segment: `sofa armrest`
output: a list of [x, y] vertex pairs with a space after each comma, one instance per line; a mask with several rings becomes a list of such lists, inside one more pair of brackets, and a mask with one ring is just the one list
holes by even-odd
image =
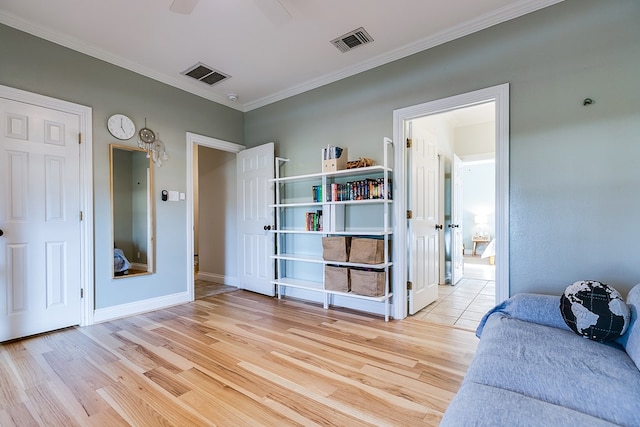
[[565, 323], [560, 310], [560, 297], [558, 296], [531, 294], [522, 293], [524, 294], [518, 294], [506, 300], [492, 309], [484, 315], [476, 331], [476, 336], [480, 337], [485, 324], [490, 315], [494, 313], [502, 313], [510, 317], [525, 321], [566, 330], [571, 330]]
[[626, 301], [631, 311], [631, 317], [629, 326], [625, 334], [616, 341], [623, 346], [638, 368], [640, 370], [640, 321], [638, 320], [640, 311], [640, 284], [638, 284], [629, 291]]

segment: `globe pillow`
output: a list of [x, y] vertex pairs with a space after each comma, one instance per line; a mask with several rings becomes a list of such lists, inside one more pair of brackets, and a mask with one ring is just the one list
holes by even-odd
[[560, 300], [560, 309], [565, 322], [576, 334], [598, 341], [611, 341], [624, 334], [630, 322], [630, 310], [618, 291], [606, 284], [596, 281], [585, 280], [576, 282], [566, 288]]

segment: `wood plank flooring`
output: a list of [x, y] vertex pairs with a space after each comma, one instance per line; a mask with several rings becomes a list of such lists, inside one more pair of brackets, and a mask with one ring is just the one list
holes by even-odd
[[340, 309], [324, 310], [321, 306], [290, 299], [277, 300], [243, 291], [236, 291], [205, 298], [192, 303], [82, 328], [72, 328], [0, 345], [0, 426], [397, 426], [438, 425], [443, 412], [458, 388], [477, 346], [477, 339], [471, 331], [410, 319], [385, 323], [381, 317]]

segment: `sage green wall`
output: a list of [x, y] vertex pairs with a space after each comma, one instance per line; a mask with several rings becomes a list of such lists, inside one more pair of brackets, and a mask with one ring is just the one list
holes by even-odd
[[[640, 200], [636, 196], [640, 175], [636, 164], [640, 154], [640, 86], [638, 79], [640, 68], [640, 3], [636, 0], [567, 0], [557, 5], [312, 91], [244, 114], [0, 24], [0, 84], [93, 107], [96, 308], [103, 308], [184, 291], [190, 260], [186, 260], [186, 202], [158, 202], [160, 189], [186, 191], [185, 130], [250, 146], [275, 140], [278, 155], [293, 159], [282, 171], [286, 174], [320, 171], [320, 148], [329, 144], [349, 146], [350, 157], [372, 157], [381, 162], [382, 136], [392, 136], [392, 110], [508, 82], [511, 88], [510, 258], [511, 294], [524, 291], [559, 293], [568, 283], [585, 278], [606, 280], [624, 292], [640, 280], [640, 268], [635, 249], [640, 231]], [[106, 118], [117, 111], [131, 116], [139, 128], [147, 117], [149, 126], [158, 131], [171, 157], [167, 165], [155, 170], [157, 250], [156, 275], [112, 281], [109, 203], [108, 143], [115, 142], [105, 129]], [[593, 106], [583, 107], [581, 102], [586, 96], [597, 100]]]
[[[49, 96], [92, 107], [93, 111], [93, 156], [95, 232], [95, 304], [98, 309], [187, 291], [187, 270], [192, 261], [186, 259], [186, 204], [192, 201], [170, 202], [159, 202], [159, 192], [163, 189], [186, 192], [186, 131], [192, 132], [237, 143], [243, 143], [243, 113], [212, 102], [74, 51], [0, 24], [0, 84]], [[158, 132], [167, 149], [170, 159], [166, 165], [154, 170], [156, 226], [156, 275], [116, 280], [112, 279], [112, 252], [109, 191], [109, 144], [117, 142], [106, 130], [106, 117], [117, 112], [129, 115], [140, 129], [146, 117], [149, 127]], [[137, 144], [133, 138], [123, 144]]]
[[[510, 89], [510, 293], [527, 292], [560, 293], [568, 284], [581, 279], [599, 279], [618, 287], [623, 293], [640, 281], [640, 265], [636, 248], [640, 234], [640, 200], [637, 196], [640, 174], [637, 163], [640, 158], [640, 30], [640, 3], [636, 0], [567, 0], [559, 4], [398, 61], [250, 112], [245, 115], [245, 145], [252, 146], [275, 140], [278, 155], [292, 159], [282, 171], [287, 174], [320, 171], [320, 148], [329, 144], [348, 146], [350, 158], [366, 156], [379, 159], [382, 136], [392, 136], [392, 110], [508, 82]], [[581, 101], [588, 96], [596, 100], [595, 104], [585, 108]]]

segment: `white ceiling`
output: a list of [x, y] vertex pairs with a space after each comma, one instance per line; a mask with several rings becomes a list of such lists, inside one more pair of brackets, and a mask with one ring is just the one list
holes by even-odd
[[[398, 59], [562, 1], [558, 0], [252, 0], [177, 0], [196, 3], [191, 15], [171, 12], [172, 0], [0, 0], [0, 22], [117, 65], [200, 96], [242, 111], [248, 111]], [[180, 73], [200, 62], [232, 77], [212, 86], [190, 79]], [[342, 54], [330, 41], [362, 26], [375, 41]], [[230, 92], [239, 95], [235, 103], [227, 98]]]

